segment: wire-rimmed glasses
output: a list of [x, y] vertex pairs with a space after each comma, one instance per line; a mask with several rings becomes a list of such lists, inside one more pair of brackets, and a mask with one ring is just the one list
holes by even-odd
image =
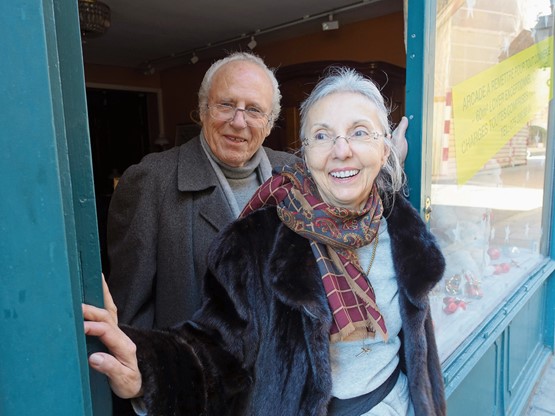
[[303, 138], [302, 141], [303, 145], [322, 149], [326, 150], [330, 150], [341, 137], [349, 143], [370, 143], [381, 138], [388, 137], [391, 135], [374, 131], [368, 131], [364, 129], [358, 129], [347, 135], [334, 135], [328, 132], [318, 132], [311, 136]]
[[235, 118], [238, 111], [243, 112], [245, 122], [248, 126], [256, 128], [263, 128], [268, 124], [270, 117], [259, 109], [255, 107], [241, 108], [235, 106], [235, 105], [227, 103], [219, 103], [217, 104], [207, 105], [210, 116], [217, 120], [222, 121], [230, 122]]

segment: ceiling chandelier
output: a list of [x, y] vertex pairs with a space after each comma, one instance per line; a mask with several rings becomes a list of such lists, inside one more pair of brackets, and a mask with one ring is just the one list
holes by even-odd
[[111, 24], [111, 15], [110, 8], [103, 2], [95, 0], [78, 0], [79, 11], [79, 15], [81, 34], [83, 39], [93, 38], [101, 36], [107, 31]]

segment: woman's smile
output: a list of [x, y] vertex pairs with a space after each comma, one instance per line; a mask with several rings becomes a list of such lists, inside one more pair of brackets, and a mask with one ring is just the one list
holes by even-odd
[[355, 176], [361, 171], [357, 169], [350, 169], [348, 170], [335, 170], [329, 173], [331, 174], [329, 175], [336, 179], [350, 179]]

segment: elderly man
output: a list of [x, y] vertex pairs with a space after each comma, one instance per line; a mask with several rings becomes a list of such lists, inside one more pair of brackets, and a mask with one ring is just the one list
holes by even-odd
[[[165, 328], [190, 318], [201, 305], [201, 281], [206, 269], [206, 252], [215, 235], [237, 217], [258, 186], [270, 176], [272, 167], [292, 163], [297, 158], [289, 153], [274, 151], [262, 146], [280, 112], [280, 94], [276, 78], [260, 58], [248, 53], [235, 53], [214, 63], [206, 73], [199, 91], [199, 110], [202, 127], [201, 135], [179, 147], [146, 156], [140, 163], [127, 169], [120, 181], [111, 201], [108, 220], [108, 250], [111, 268], [108, 284], [118, 309], [120, 322], [143, 328]], [[406, 146], [404, 135], [407, 123], [404, 118], [395, 137], [404, 150]]]

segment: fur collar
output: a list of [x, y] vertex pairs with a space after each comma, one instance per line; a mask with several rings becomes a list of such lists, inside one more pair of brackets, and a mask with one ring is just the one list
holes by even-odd
[[[427, 306], [427, 294], [442, 277], [445, 266], [444, 259], [434, 237], [428, 230], [417, 212], [403, 196], [397, 196], [394, 205], [386, 214], [391, 241], [394, 266], [400, 290], [416, 308], [423, 309]], [[276, 222], [277, 231], [269, 263], [271, 282], [277, 296], [283, 302], [294, 308], [304, 308], [308, 314], [326, 318], [329, 314], [325, 292], [321, 283], [316, 265], [308, 240], [295, 233], [282, 224], [275, 213], [275, 207], [268, 207], [258, 211], [251, 218], [263, 215], [265, 223]]]

